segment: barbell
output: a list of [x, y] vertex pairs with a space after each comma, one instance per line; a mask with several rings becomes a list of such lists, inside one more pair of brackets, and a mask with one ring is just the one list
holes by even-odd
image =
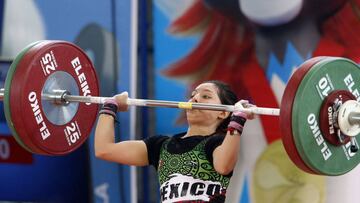
[[[128, 105], [135, 106], [160, 107], [168, 107], [186, 109], [199, 109], [231, 112], [237, 110], [254, 112], [254, 114], [280, 116], [280, 121], [283, 144], [291, 160], [301, 169], [309, 173], [323, 175], [339, 175], [349, 172], [359, 163], [358, 142], [360, 130], [360, 97], [359, 93], [360, 75], [359, 66], [351, 60], [337, 57], [316, 57], [306, 61], [294, 72], [285, 89], [282, 99], [280, 109], [274, 108], [254, 107], [245, 109], [238, 106], [214, 104], [138, 99], [128, 98]], [[99, 97], [99, 91], [98, 80], [92, 62], [83, 50], [70, 42], [45, 40], [32, 43], [22, 50], [15, 58], [8, 71], [4, 88], [0, 90], [0, 97], [4, 102], [4, 109], [6, 120], [13, 135], [19, 144], [31, 153], [54, 156], [68, 154], [80, 147], [86, 140], [90, 134], [98, 113], [98, 104], [103, 104], [107, 97]]]

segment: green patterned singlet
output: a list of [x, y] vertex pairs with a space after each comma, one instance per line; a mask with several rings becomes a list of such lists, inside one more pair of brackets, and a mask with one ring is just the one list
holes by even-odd
[[175, 154], [171, 153], [166, 149], [170, 139], [168, 139], [162, 144], [158, 168], [158, 173], [160, 185], [161, 202], [181, 202], [185, 201], [202, 202], [210, 202], [214, 199], [216, 203], [221, 199], [225, 199], [226, 190], [229, 184], [230, 178], [229, 176], [224, 176], [216, 172], [211, 162], [207, 158], [205, 150], [205, 145], [208, 138], [205, 138], [191, 150], [183, 153]]

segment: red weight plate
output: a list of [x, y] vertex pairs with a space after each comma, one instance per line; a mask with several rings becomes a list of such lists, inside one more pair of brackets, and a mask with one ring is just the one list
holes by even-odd
[[98, 112], [98, 105], [92, 104], [79, 103], [77, 107], [76, 112], [65, 124], [55, 124], [48, 119], [44, 112], [43, 104], [44, 102], [41, 97], [44, 85], [50, 77], [57, 73], [69, 76], [77, 87], [74, 87], [81, 96], [99, 96], [99, 90], [97, 76], [91, 61], [83, 51], [75, 45], [64, 41], [43, 41], [28, 50], [18, 64], [11, 83], [10, 96], [10, 104], [12, 118], [14, 127], [23, 141], [36, 153], [51, 155], [61, 155], [69, 153], [73, 151], [82, 145], [90, 134]]
[[[38, 41], [37, 43], [25, 51], [22, 56], [17, 62], [15, 69], [13, 70], [12, 79], [10, 82], [8, 95], [10, 114], [12, 124], [12, 128], [16, 131], [16, 133], [20, 139], [25, 145], [27, 149], [33, 153], [48, 155], [48, 153], [40, 148], [36, 145], [34, 143], [32, 139], [28, 134], [30, 133], [25, 128], [25, 123], [30, 115], [26, 115], [23, 117], [21, 108], [19, 101], [24, 99], [20, 99], [19, 95], [22, 95], [25, 87], [25, 85], [32, 86], [32, 82], [28, 83], [25, 83], [25, 80], [20, 79], [26, 75], [24, 69], [20, 70], [21, 66], [23, 69], [25, 66], [25, 71], [33, 69], [38, 65], [30, 63], [35, 56], [49, 41]], [[34, 78], [34, 81], [39, 80], [36, 78]], [[16, 77], [19, 79], [15, 80], [15, 78]]]
[[314, 174], [318, 174], [318, 173], [309, 168], [299, 154], [296, 147], [293, 136], [292, 129], [292, 109], [297, 89], [300, 84], [302, 79], [311, 68], [311, 67], [322, 60], [326, 59], [326, 57], [315, 57], [310, 59], [305, 62], [294, 72], [286, 86], [282, 99], [280, 109], [280, 117], [279, 121], [282, 134], [282, 139], [284, 147], [291, 160], [301, 169], [306, 172]]
[[[19, 62], [22, 58], [27, 52], [30, 48], [39, 43], [41, 42], [39, 41], [38, 41], [31, 44], [26, 47], [16, 56], [9, 69], [6, 77], [4, 89], [4, 96], [3, 100], [4, 104], [4, 111], [6, 119], [6, 120], [14, 138], [15, 138], [19, 145], [21, 145], [23, 148], [32, 153], [36, 150], [36, 147], [30, 144], [32, 146], [30, 146], [24, 142], [18, 134], [17, 130], [14, 128], [12, 119], [11, 114], [11, 110], [10, 106], [11, 106], [9, 99], [9, 94], [11, 87], [11, 82], [16, 69]], [[34, 151], [30, 149], [34, 147]]]
[[[332, 123], [332, 119], [336, 118], [332, 118], [332, 114], [334, 110], [333, 107], [335, 100], [338, 99], [343, 103], [346, 101], [351, 100], [356, 100], [356, 97], [350, 92], [346, 90], [335, 90], [329, 94], [324, 100], [321, 106], [319, 119], [320, 123], [319, 123], [322, 134], [324, 138], [332, 144], [336, 146], [339, 146], [344, 144], [350, 141], [350, 137], [345, 135], [344, 134], [344, 139], [343, 143], [341, 142], [340, 141], [336, 134], [336, 129], [339, 129], [334, 126], [335, 125], [330, 124]], [[331, 111], [330, 113], [331, 117], [329, 118], [329, 110]]]

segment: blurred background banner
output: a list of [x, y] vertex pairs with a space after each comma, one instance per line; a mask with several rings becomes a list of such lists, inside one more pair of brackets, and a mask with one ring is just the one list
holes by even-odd
[[[184, 12], [187, 6], [191, 4], [191, 1], [174, 1], [170, 2], [166, 1], [154, 1], [153, 12], [153, 18], [154, 22], [153, 26], [154, 38], [154, 45], [155, 49], [154, 56], [154, 95], [156, 99], [180, 101], [184, 101], [188, 96], [186, 91], [187, 89], [187, 85], [186, 81], [174, 80], [165, 76], [162, 72], [170, 63], [186, 55], [199, 41], [199, 36], [195, 36], [181, 37], [173, 36], [168, 32], [170, 23], [183, 12]], [[185, 123], [178, 122], [182, 110], [178, 109], [172, 109], [156, 108], [156, 135], [165, 134], [167, 135], [182, 132], [187, 130]]]
[[[48, 39], [53, 40], [64, 40], [72, 42], [84, 49], [95, 65], [100, 85], [100, 95], [105, 96], [111, 96], [120, 91], [129, 91], [131, 96], [136, 88], [131, 83], [131, 78], [135, 78], [136, 54], [136, 48], [137, 38], [136, 29], [137, 10], [132, 7], [137, 5], [129, 1], [123, 1], [107, 0], [103, 1], [87, 0], [72, 1], [20, 0], [10, 0], [8, 1], [0, 1], [2, 38], [1, 43], [1, 84], [3, 84], [8, 67], [16, 55], [23, 48], [33, 41]], [[112, 163], [102, 161], [94, 157], [93, 144], [94, 135], [90, 136], [88, 142], [78, 150], [68, 155], [60, 157], [48, 157], [33, 155], [18, 147], [11, 135], [2, 112], [0, 119], [0, 143], [2, 155], [0, 157], [0, 200], [17, 201], [52, 202], [135, 202], [137, 196], [136, 189], [135, 172], [131, 172], [131, 168]], [[131, 124], [130, 117], [131, 112], [120, 114], [121, 128], [117, 129], [122, 139], [130, 139]]]

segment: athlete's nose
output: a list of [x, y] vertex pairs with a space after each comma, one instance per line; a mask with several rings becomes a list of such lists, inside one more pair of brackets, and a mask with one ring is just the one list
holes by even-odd
[[189, 102], [192, 102], [197, 103], [198, 101], [198, 94], [196, 94], [190, 98]]

